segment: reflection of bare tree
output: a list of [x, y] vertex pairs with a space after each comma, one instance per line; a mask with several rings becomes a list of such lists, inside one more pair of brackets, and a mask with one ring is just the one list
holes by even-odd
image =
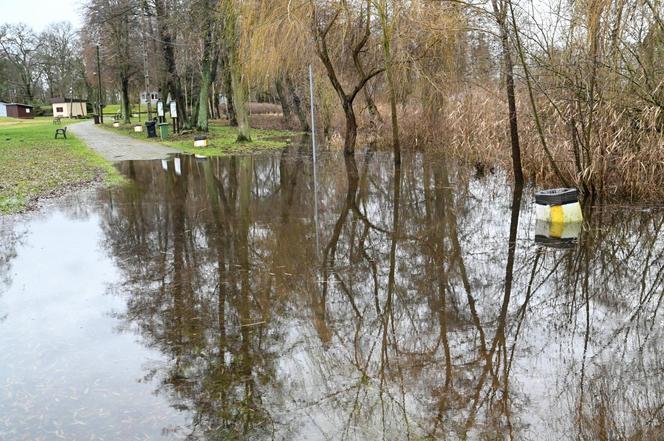
[[[125, 288], [128, 292], [128, 312], [123, 318], [129, 326], [138, 328], [148, 344], [156, 347], [172, 360], [169, 365], [156, 367], [148, 376], [160, 378], [161, 390], [169, 395], [177, 407], [193, 413], [190, 438], [220, 439], [239, 434], [258, 436], [269, 433], [267, 424], [271, 419], [261, 404], [261, 391], [256, 388], [258, 384], [270, 383], [273, 376], [264, 316], [269, 310], [270, 292], [263, 292], [261, 277], [251, 262], [253, 251], [250, 236], [253, 170], [251, 157], [233, 159], [222, 165], [219, 161], [197, 162], [183, 157], [183, 176], [176, 176], [172, 170], [163, 175], [153, 164], [130, 163], [140, 187], [147, 188], [145, 192], [135, 190], [119, 194], [122, 200], [114, 199], [115, 213], [109, 211], [105, 228], [115, 256], [129, 277]], [[162, 184], [168, 189], [161, 195], [156, 190]]]
[[321, 158], [320, 189], [322, 256], [315, 250], [309, 165], [299, 146], [278, 155], [199, 161], [184, 157], [182, 176], [162, 172], [159, 164], [135, 163], [126, 166], [138, 184], [131, 188], [106, 194], [108, 203], [103, 214], [107, 243], [127, 281], [116, 289], [128, 298], [124, 326], [139, 333], [145, 342], [165, 354], [168, 364], [153, 366], [148, 374], [175, 406], [193, 416], [187, 431], [192, 439], [256, 438], [409, 439], [495, 439], [501, 437], [533, 439], [545, 428], [555, 439], [628, 439], [648, 439], [661, 424], [662, 391], [658, 381], [663, 365], [656, 350], [661, 331], [658, 309], [662, 291], [662, 216], [650, 212], [622, 219], [614, 213], [594, 213], [577, 249], [559, 252], [537, 248], [527, 239], [532, 223], [531, 203], [519, 190], [511, 194], [499, 176], [470, 181], [463, 170], [426, 155], [405, 155], [400, 168], [378, 153], [369, 152], [358, 160], [331, 156]]
[[[6, 221], [2, 220], [0, 223], [0, 236], [3, 240], [0, 240], [0, 295], [10, 288], [12, 283], [11, 272], [12, 266], [12, 262], [17, 256], [17, 248], [23, 243], [23, 239], [27, 233], [23, 231], [18, 230], [16, 225], [11, 221]], [[0, 310], [0, 322], [6, 318], [6, 313]]]

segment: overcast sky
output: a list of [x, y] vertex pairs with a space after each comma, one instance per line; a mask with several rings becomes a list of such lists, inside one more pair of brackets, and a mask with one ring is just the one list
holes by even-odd
[[23, 22], [29, 25], [36, 31], [41, 31], [50, 23], [61, 21], [70, 21], [76, 28], [80, 28], [80, 11], [82, 0], [0, 0], [0, 23], [14, 23]]

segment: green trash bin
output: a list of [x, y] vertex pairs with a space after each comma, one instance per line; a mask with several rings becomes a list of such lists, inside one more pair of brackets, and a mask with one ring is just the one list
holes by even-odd
[[160, 123], [159, 125], [158, 123], [159, 129], [159, 131], [161, 139], [164, 140], [168, 138], [168, 135], [169, 123]]

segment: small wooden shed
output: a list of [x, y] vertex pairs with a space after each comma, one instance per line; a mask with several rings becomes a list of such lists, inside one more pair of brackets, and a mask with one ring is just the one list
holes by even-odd
[[10, 117], [24, 119], [33, 119], [34, 117], [33, 106], [25, 104], [15, 103], [9, 103], [11, 104], [6, 104], [7, 116]]

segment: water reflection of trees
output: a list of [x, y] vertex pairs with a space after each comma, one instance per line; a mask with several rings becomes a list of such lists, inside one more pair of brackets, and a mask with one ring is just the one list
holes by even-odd
[[[279, 155], [200, 161], [184, 157], [182, 177], [151, 162], [125, 164], [125, 172], [138, 182], [133, 188], [105, 193], [104, 224], [108, 245], [127, 281], [116, 290], [126, 296], [128, 308], [122, 323], [168, 357], [168, 364], [152, 366], [147, 376], [174, 405], [193, 416], [187, 431], [193, 438], [299, 438], [404, 439], [408, 438], [535, 439], [545, 429], [556, 439], [652, 439], [662, 422], [662, 363], [656, 351], [662, 328], [657, 316], [662, 294], [662, 242], [658, 237], [663, 217], [653, 213], [594, 212], [576, 250], [552, 251], [535, 247], [529, 237], [534, 223], [530, 200], [520, 205], [521, 194], [505, 188], [499, 175], [473, 181], [430, 156], [409, 156], [397, 170], [380, 155], [369, 153], [356, 161], [324, 156], [319, 171], [320, 222], [314, 223], [311, 163], [296, 146]], [[319, 227], [320, 250], [313, 240]]]
[[[22, 245], [26, 235], [26, 231], [18, 228], [12, 220], [0, 219], [0, 296], [6, 292], [12, 284], [12, 262], [18, 255], [17, 251], [18, 247]], [[5, 312], [0, 309], [0, 322], [4, 321], [7, 316]]]

